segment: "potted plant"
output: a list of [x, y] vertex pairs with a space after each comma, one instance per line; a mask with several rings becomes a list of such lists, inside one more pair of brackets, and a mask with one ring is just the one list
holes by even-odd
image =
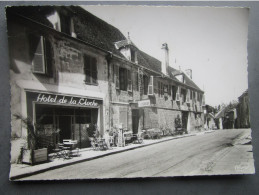
[[48, 159], [48, 151], [47, 147], [40, 147], [39, 143], [41, 135], [38, 133], [37, 129], [41, 129], [41, 125], [39, 124], [33, 123], [33, 122], [29, 117], [25, 118], [20, 115], [17, 114], [13, 116], [18, 120], [21, 120], [22, 125], [27, 129], [27, 134], [28, 132], [27, 139], [27, 144], [21, 148], [20, 154], [18, 162], [23, 163], [28, 163], [32, 165], [37, 163], [46, 162]]

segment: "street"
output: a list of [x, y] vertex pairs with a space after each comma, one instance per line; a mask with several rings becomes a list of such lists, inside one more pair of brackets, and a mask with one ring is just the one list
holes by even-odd
[[22, 180], [76, 179], [99, 178], [120, 178], [143, 177], [187, 176], [196, 175], [214, 175], [254, 173], [252, 150], [252, 147], [247, 138], [250, 136], [250, 129], [234, 129], [232, 130], [217, 130], [212, 133], [208, 133], [167, 141], [137, 149], [124, 152], [68, 166], [61, 168], [48, 171], [21, 179]]

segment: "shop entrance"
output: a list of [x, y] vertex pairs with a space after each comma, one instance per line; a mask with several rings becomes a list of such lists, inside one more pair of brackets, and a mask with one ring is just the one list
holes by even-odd
[[58, 120], [59, 122], [58, 127], [60, 130], [60, 140], [69, 139], [71, 139], [71, 116], [59, 116], [59, 120]]
[[137, 134], [138, 133], [139, 121], [139, 110], [136, 109], [132, 109], [132, 126], [133, 134]]
[[36, 113], [35, 121], [39, 128], [36, 130], [45, 137], [44, 138], [45, 145], [54, 145], [58, 143], [62, 143], [64, 139], [70, 139], [78, 141], [78, 147], [81, 148], [90, 147], [90, 140], [89, 138], [94, 136], [94, 135], [98, 129], [97, 121], [98, 117], [98, 108], [87, 108], [77, 107], [48, 105], [42, 104], [35, 104], [35, 115]]

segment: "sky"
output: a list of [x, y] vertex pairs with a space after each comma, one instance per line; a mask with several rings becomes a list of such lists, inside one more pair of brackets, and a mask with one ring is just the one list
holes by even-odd
[[161, 7], [139, 6], [82, 6], [88, 11], [119, 29], [126, 37], [130, 34], [130, 38], [139, 49], [161, 61], [163, 59], [161, 47], [163, 43], [167, 43], [169, 48], [169, 62], [172, 67], [183, 70], [192, 69], [193, 80], [201, 89], [205, 91], [205, 100], [208, 105], [215, 106], [223, 103], [227, 104], [231, 101], [235, 100], [248, 88], [247, 67], [247, 42], [248, 26], [249, 10], [245, 8], [224, 8], [202, 7]]

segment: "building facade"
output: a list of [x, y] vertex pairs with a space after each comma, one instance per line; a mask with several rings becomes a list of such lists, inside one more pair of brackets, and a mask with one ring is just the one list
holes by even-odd
[[249, 103], [249, 99], [248, 90], [247, 90], [238, 98], [239, 102], [239, 103], [237, 107], [237, 124], [238, 128], [250, 128], [250, 114]]
[[[175, 126], [174, 121], [177, 116], [181, 117], [183, 127], [190, 131], [203, 127], [204, 121], [203, 111], [204, 99], [204, 93], [192, 80], [186, 73], [169, 66], [169, 50], [167, 44], [163, 44], [164, 59], [158, 60], [139, 50], [129, 37], [125, 37], [119, 30], [102, 20], [96, 17], [80, 7], [57, 7], [53, 6], [35, 7], [11, 7], [7, 8], [10, 66], [11, 103], [12, 123], [12, 138], [27, 138], [27, 130], [20, 121], [15, 119], [14, 115], [20, 115], [24, 118], [32, 119], [34, 125], [40, 124], [42, 133], [48, 135], [51, 142], [56, 143], [60, 142], [64, 139], [77, 139], [81, 148], [89, 147], [89, 137], [98, 132], [99, 136], [103, 136], [106, 131], [112, 131], [117, 128], [121, 127], [136, 134], [144, 129], [157, 128], [174, 130]], [[52, 134], [53, 128], [56, 133]]]

